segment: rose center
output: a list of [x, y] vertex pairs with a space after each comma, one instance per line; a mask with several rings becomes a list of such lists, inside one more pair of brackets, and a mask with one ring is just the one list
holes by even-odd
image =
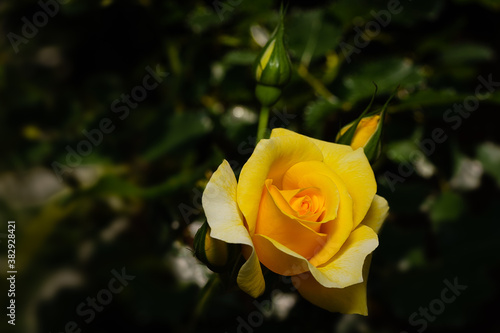
[[298, 195], [291, 198], [289, 202], [291, 208], [296, 211], [299, 217], [305, 217], [308, 215], [313, 214], [317, 211], [318, 205], [318, 200], [317, 196], [303, 195], [303, 193], [299, 193]]
[[304, 197], [300, 198], [295, 198], [291, 201], [291, 205], [294, 210], [298, 212], [299, 216], [305, 215], [309, 211], [310, 203], [310, 198], [308, 197]]

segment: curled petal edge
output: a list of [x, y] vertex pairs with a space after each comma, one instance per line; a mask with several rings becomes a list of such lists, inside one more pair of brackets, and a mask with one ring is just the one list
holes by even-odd
[[243, 265], [238, 273], [237, 282], [240, 288], [251, 296], [255, 298], [261, 295], [265, 289], [265, 284], [259, 260], [255, 251], [253, 243], [248, 231], [245, 226], [243, 217], [238, 207], [236, 198], [237, 188], [237, 183], [236, 178], [228, 162], [225, 159], [211, 178], [207, 185], [202, 197], [202, 203], [211, 231], [210, 236], [214, 238], [228, 243], [245, 245], [251, 247], [251, 253], [247, 260]]

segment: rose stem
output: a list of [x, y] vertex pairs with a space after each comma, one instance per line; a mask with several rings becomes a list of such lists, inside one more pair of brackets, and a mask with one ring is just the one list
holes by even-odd
[[189, 332], [195, 332], [196, 327], [200, 318], [207, 307], [215, 291], [221, 282], [217, 273], [213, 273], [206, 284], [200, 293], [200, 297], [195, 308], [189, 325], [186, 331]]
[[262, 139], [263, 139], [266, 133], [267, 126], [269, 117], [269, 107], [263, 106], [262, 106], [259, 118], [258, 130], [257, 135], [256, 143], [257, 143]]

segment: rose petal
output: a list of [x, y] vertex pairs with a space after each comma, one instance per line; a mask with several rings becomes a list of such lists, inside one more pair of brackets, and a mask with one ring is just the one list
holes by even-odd
[[278, 274], [288, 276], [303, 273], [309, 270], [316, 281], [323, 286], [329, 288], [345, 288], [363, 282], [363, 264], [366, 258], [378, 245], [378, 238], [376, 233], [370, 228], [364, 225], [360, 225], [351, 234], [339, 252], [325, 265], [317, 268], [302, 256], [286, 247], [275, 240], [263, 235], [255, 234], [253, 240], [261, 261], [268, 268]]
[[353, 201], [353, 214], [354, 228], [360, 223], [365, 216], [370, 206], [374, 196], [377, 190], [377, 186], [373, 171], [364, 153], [362, 148], [344, 155], [338, 154], [337, 149], [333, 149], [333, 146], [339, 146], [338, 144], [327, 144], [319, 148], [324, 152], [325, 160], [325, 164], [329, 165], [343, 180]]
[[272, 185], [272, 180], [268, 179], [270, 180], [266, 180], [266, 184], [269, 182], [268, 190], [279, 209], [285, 214], [291, 217], [297, 217], [297, 215], [293, 208], [291, 207], [289, 202], [295, 195], [301, 191], [301, 188], [298, 189], [283, 191], [279, 189], [274, 185]]
[[[283, 189], [305, 188], [312, 187], [319, 188], [322, 194], [324, 200], [322, 204], [325, 209], [325, 213], [320, 222], [330, 221], [336, 218], [340, 201], [339, 192], [335, 179], [339, 179], [329, 167], [322, 162], [316, 161], [299, 162], [287, 170], [283, 177]], [[342, 185], [341, 180], [338, 184]]]
[[237, 282], [241, 289], [253, 297], [258, 297], [264, 292], [265, 284], [260, 265], [252, 240], [247, 229], [245, 228], [242, 216], [238, 208], [236, 200], [237, 182], [234, 174], [228, 162], [224, 160], [212, 177], [207, 185], [202, 197], [202, 203], [211, 231], [210, 236], [214, 238], [228, 243], [243, 244], [251, 247], [251, 254], [241, 268], [237, 278]]
[[307, 227], [317, 232], [320, 232], [321, 223], [317, 223], [316, 221], [323, 213], [325, 209], [322, 209], [316, 213], [303, 216], [299, 216], [297, 212], [291, 207], [289, 201], [297, 194], [303, 190], [303, 189], [284, 191], [280, 191], [276, 186], [272, 185], [268, 189], [276, 205], [280, 210], [284, 214], [290, 218], [298, 221]]
[[[272, 196], [269, 192], [269, 187], [273, 180], [266, 180], [266, 187], [263, 192], [256, 224], [255, 234], [261, 234], [277, 241], [288, 248], [306, 258], [311, 258], [320, 245], [326, 243], [326, 235], [316, 232], [295, 219], [284, 214], [277, 206]], [[256, 251], [262, 261], [261, 254], [263, 255], [263, 251], [256, 245]], [[266, 265], [271, 270], [273, 268]]]
[[375, 133], [377, 129], [378, 125], [380, 121], [380, 115], [373, 115], [375, 116], [366, 117], [361, 119], [358, 125], [351, 143], [350, 146], [355, 150], [360, 147], [364, 147]]
[[344, 182], [353, 201], [353, 218], [355, 227], [362, 221], [370, 206], [376, 192], [377, 186], [373, 172], [369, 162], [361, 148], [354, 151], [350, 146], [337, 144], [306, 137], [291, 131], [280, 128], [272, 130], [271, 138], [286, 137], [305, 137], [312, 141], [321, 151], [324, 157], [324, 163], [337, 173]]
[[310, 273], [306, 273], [292, 277], [292, 282], [302, 296], [315, 305], [332, 312], [338, 312], [346, 314], [357, 314], [366, 315], [368, 314], [366, 294], [367, 282], [369, 269], [372, 255], [368, 255], [363, 266], [363, 282], [344, 288], [327, 288], [318, 283]]
[[300, 274], [308, 271], [308, 261], [302, 256], [276, 241], [264, 235], [256, 234], [253, 237], [253, 241], [258, 252], [260, 254], [259, 258], [263, 265], [275, 273], [286, 276], [290, 276]]
[[[319, 187], [324, 193], [326, 213], [322, 220], [329, 222], [323, 224], [320, 231], [328, 235], [328, 239], [314, 256], [310, 259], [310, 263], [315, 266], [321, 265], [328, 261], [337, 253], [349, 236], [353, 229], [352, 206], [352, 200], [342, 179], [324, 163], [316, 161], [298, 163], [291, 167], [286, 173], [283, 179], [283, 186], [286, 188], [296, 186], [300, 187], [311, 186]], [[335, 220], [327, 221], [332, 218]]]
[[320, 267], [309, 266], [311, 273], [318, 282], [322, 285], [329, 288], [344, 288], [363, 281], [362, 270], [365, 259], [378, 245], [378, 238], [376, 233], [371, 228], [364, 225], [360, 225], [352, 232], [342, 247], [333, 258], [329, 260], [326, 264]]
[[324, 158], [321, 152], [307, 137], [299, 136], [289, 137], [275, 138], [267, 140], [261, 140], [257, 145], [254, 152], [242, 169], [237, 187], [237, 199], [238, 205], [245, 218], [251, 235], [254, 234], [256, 220], [265, 179], [272, 179], [274, 184], [279, 188], [281, 188], [283, 174], [293, 165], [299, 162], [313, 160], [320, 161]]
[[380, 229], [388, 214], [389, 208], [387, 201], [382, 197], [375, 195], [372, 203], [365, 217], [362, 222], [362, 224], [366, 225], [371, 228], [377, 233], [378, 233]]

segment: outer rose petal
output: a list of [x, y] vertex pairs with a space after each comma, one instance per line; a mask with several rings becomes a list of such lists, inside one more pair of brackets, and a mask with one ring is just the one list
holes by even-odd
[[251, 247], [251, 254], [241, 268], [237, 278], [237, 282], [240, 288], [251, 296], [255, 298], [259, 296], [264, 292], [265, 284], [259, 260], [255, 251], [253, 243], [247, 229], [245, 228], [243, 218], [238, 208], [236, 200], [237, 182], [234, 174], [228, 162], [224, 160], [212, 177], [207, 185], [202, 197], [202, 204], [204, 208], [208, 223], [211, 229], [210, 236], [214, 238], [228, 243], [243, 244]]
[[370, 164], [364, 153], [362, 148], [356, 150], [347, 154], [343, 155], [338, 154], [335, 150], [330, 150], [332, 146], [337, 144], [329, 143], [325, 143], [325, 146], [319, 148], [323, 151], [325, 158], [325, 163], [335, 170], [344, 181], [353, 200], [353, 218], [355, 227], [359, 224], [366, 214], [370, 206], [374, 196], [377, 190], [377, 186], [374, 174]]
[[375, 195], [375, 196], [368, 212], [362, 222], [362, 224], [366, 225], [371, 228], [377, 233], [378, 233], [382, 225], [388, 214], [389, 208], [387, 201], [382, 197]]
[[281, 275], [295, 275], [309, 271], [317, 282], [327, 288], [345, 288], [363, 282], [363, 264], [366, 258], [378, 245], [378, 238], [376, 233], [370, 228], [364, 225], [361, 225], [354, 230], [338, 253], [325, 265], [317, 268], [302, 256], [276, 241], [265, 236], [256, 234], [253, 238], [255, 246], [259, 248], [262, 254], [260, 258], [263, 264], [275, 272]]
[[289, 137], [303, 137], [312, 141], [321, 151], [324, 157], [324, 163], [328, 165], [336, 173], [337, 173], [344, 182], [353, 201], [353, 214], [354, 228], [360, 223], [366, 214], [370, 206], [376, 192], [377, 186], [372, 168], [362, 149], [355, 150], [354, 152], [350, 146], [337, 144], [306, 137], [291, 131], [280, 128], [272, 130], [271, 138], [276, 138], [285, 136]]
[[356, 314], [367, 315], [368, 313], [366, 296], [367, 280], [372, 255], [369, 255], [365, 260], [363, 267], [363, 282], [344, 288], [327, 288], [318, 283], [310, 273], [305, 273], [298, 276], [292, 277], [292, 282], [302, 296], [315, 305], [332, 312], [338, 312], [346, 314]]
[[[363, 267], [363, 282], [344, 288], [327, 288], [323, 286], [308, 272], [292, 278], [294, 285], [302, 296], [310, 302], [331, 312], [339, 312], [347, 314], [356, 314], [367, 315], [368, 313], [366, 297], [366, 293], [368, 274], [372, 255], [371, 254], [366, 257]], [[386, 200], [376, 194], [369, 210], [361, 224], [369, 227], [378, 233], [388, 213], [389, 208]]]
[[250, 235], [254, 235], [256, 221], [264, 183], [266, 179], [273, 179], [273, 184], [281, 188], [283, 174], [292, 166], [300, 162], [313, 160], [318, 161], [323, 161], [323, 156], [320, 150], [307, 137], [297, 135], [292, 137], [267, 139], [259, 141], [253, 153], [243, 167], [241, 171], [237, 188], [237, 198], [238, 206], [245, 217]]
[[376, 233], [370, 228], [364, 225], [360, 225], [353, 231], [337, 254], [324, 265], [320, 267], [309, 266], [310, 272], [319, 283], [324, 286], [330, 288], [344, 288], [363, 281], [362, 271], [364, 260], [378, 245], [378, 238]]
[[276, 241], [266, 236], [258, 234], [254, 234], [253, 240], [255, 245], [261, 255], [259, 258], [264, 265], [275, 273], [286, 276], [291, 276], [306, 272], [309, 270], [308, 261], [302, 256]]

